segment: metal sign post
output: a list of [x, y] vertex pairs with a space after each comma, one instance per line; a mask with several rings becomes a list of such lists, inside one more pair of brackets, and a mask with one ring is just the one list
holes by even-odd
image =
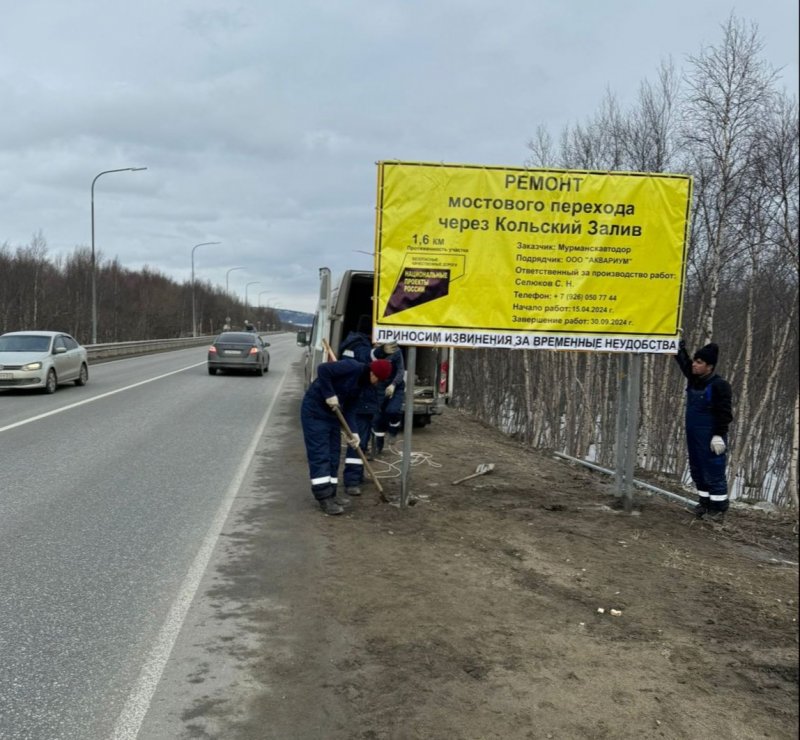
[[400, 509], [406, 508], [410, 490], [410, 466], [413, 420], [417, 347], [412, 345], [408, 347], [406, 357], [406, 379], [403, 436], [403, 455], [401, 464], [400, 495]]
[[642, 358], [641, 354], [627, 354], [622, 359], [622, 371], [620, 375], [619, 400], [616, 430], [616, 466], [615, 471], [616, 495], [622, 498], [624, 510], [629, 513], [633, 510], [633, 485], [637, 446], [641, 381]]

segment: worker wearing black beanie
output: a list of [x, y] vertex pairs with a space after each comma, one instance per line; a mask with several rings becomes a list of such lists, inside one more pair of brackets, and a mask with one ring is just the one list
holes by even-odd
[[710, 366], [715, 367], [718, 362], [719, 349], [717, 344], [713, 343], [709, 343], [695, 352], [693, 358], [695, 360], [700, 360]]
[[687, 380], [685, 425], [690, 474], [697, 489], [699, 501], [693, 511], [697, 517], [721, 523], [729, 506], [729, 497], [726, 473], [727, 432], [732, 419], [732, 392], [729, 383], [715, 372], [719, 356], [718, 344], [709, 343], [696, 351], [691, 359], [681, 338], [676, 360]]

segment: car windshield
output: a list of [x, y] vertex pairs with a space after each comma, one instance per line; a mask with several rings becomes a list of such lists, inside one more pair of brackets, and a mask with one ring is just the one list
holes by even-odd
[[216, 343], [224, 343], [247, 344], [251, 345], [255, 344], [255, 337], [253, 334], [240, 332], [231, 332], [229, 333], [224, 333], [218, 336]]
[[0, 352], [31, 352], [40, 351], [45, 352], [49, 350], [50, 344], [50, 337], [45, 336], [27, 335], [11, 335], [9, 336], [0, 336]]

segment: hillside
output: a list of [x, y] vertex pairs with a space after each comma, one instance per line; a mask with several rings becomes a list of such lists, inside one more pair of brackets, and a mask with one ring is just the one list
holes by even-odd
[[313, 320], [313, 314], [283, 309], [275, 309], [278, 315], [282, 325], [290, 324], [300, 328], [311, 327]]

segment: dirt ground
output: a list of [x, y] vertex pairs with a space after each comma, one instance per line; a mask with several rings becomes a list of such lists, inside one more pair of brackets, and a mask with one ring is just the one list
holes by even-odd
[[[411, 492], [417, 503], [404, 509], [380, 501], [372, 485], [338, 517], [322, 516], [307, 490], [302, 500], [276, 500], [247, 514], [250, 524], [265, 516], [285, 530], [285, 541], [262, 532], [247, 535], [248, 558], [227, 574], [250, 578], [260, 556], [284, 576], [262, 588], [271, 599], [251, 625], [261, 642], [250, 669], [259, 687], [246, 715], [229, 724], [223, 737], [375, 740], [525, 738], [798, 738], [798, 542], [796, 517], [732, 508], [723, 527], [698, 522], [677, 503], [637, 491], [633, 515], [617, 510], [611, 478], [520, 445], [450, 408], [430, 426], [413, 432]], [[373, 463], [391, 497], [400, 496], [395, 453]], [[452, 485], [482, 462], [496, 465], [491, 473]], [[265, 452], [265, 484], [276, 479], [273, 454]], [[302, 445], [294, 445], [288, 463], [303, 467]], [[300, 547], [304, 555], [288, 555], [288, 541]]]

